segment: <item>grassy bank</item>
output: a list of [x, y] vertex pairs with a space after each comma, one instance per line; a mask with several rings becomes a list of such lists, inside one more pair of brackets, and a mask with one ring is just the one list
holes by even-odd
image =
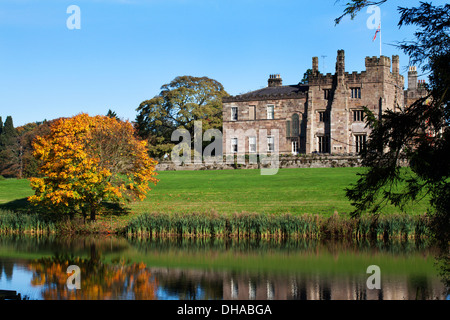
[[[190, 213], [209, 212], [214, 211], [219, 213], [252, 212], [271, 214], [281, 214], [285, 213], [298, 214], [316, 214], [330, 216], [336, 211], [342, 214], [349, 213], [354, 209], [345, 195], [345, 189], [351, 184], [356, 182], [358, 178], [357, 173], [362, 172], [364, 168], [309, 168], [305, 169], [280, 169], [276, 175], [270, 176], [262, 176], [260, 170], [189, 171], [165, 172], [160, 172], [158, 177], [160, 181], [152, 190], [144, 201], [131, 204], [131, 211], [137, 214], [151, 212], [168, 213], [185, 212]], [[423, 214], [426, 210], [428, 202], [424, 200], [406, 208], [405, 212], [409, 214]], [[399, 209], [393, 206], [386, 206], [382, 211], [386, 214], [393, 214], [402, 213]]]
[[[360, 234], [368, 234], [367, 227], [368, 222], [361, 221], [356, 225], [348, 219], [344, 219], [353, 209], [345, 194], [345, 188], [356, 181], [363, 168], [313, 168], [309, 169], [280, 169], [275, 176], [262, 176], [260, 170], [186, 171], [160, 172], [158, 177], [160, 181], [149, 193], [145, 201], [130, 203], [127, 213], [110, 211], [101, 213], [93, 223], [83, 224], [81, 220], [59, 222], [56, 227], [59, 231], [69, 233], [116, 233], [125, 229], [128, 233], [138, 233], [139, 229], [153, 232], [189, 235], [203, 233], [241, 235], [241, 229], [244, 234], [267, 235], [296, 234], [300, 236], [317, 237], [317, 234], [346, 234], [350, 232]], [[6, 179], [0, 181], [0, 210], [32, 214], [36, 210], [28, 204], [27, 197], [33, 194], [28, 180]], [[37, 218], [31, 215], [24, 218], [8, 216], [2, 218], [0, 213], [0, 220], [3, 225], [3, 230], [37, 230]], [[394, 206], [386, 206], [383, 210], [383, 215], [393, 216], [392, 223], [385, 222], [386, 228], [395, 230], [399, 220], [405, 219], [402, 212]], [[404, 210], [410, 216], [423, 215], [429, 203], [426, 198]], [[39, 230], [42, 230], [42, 219], [39, 218]], [[31, 227], [20, 227], [21, 222]], [[323, 227], [327, 220], [331, 226]], [[409, 221], [404, 228], [410, 230]], [[335, 212], [339, 212], [337, 221], [334, 215]], [[353, 228], [362, 229], [357, 233]]]

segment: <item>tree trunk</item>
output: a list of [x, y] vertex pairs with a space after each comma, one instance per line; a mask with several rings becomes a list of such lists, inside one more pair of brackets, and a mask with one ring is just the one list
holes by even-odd
[[91, 221], [95, 221], [96, 217], [96, 208], [95, 206], [91, 206], [90, 211], [90, 219]]
[[87, 216], [86, 212], [86, 208], [82, 207], [81, 211], [82, 211], [83, 220], [83, 224], [87, 223], [86, 222], [86, 216]]

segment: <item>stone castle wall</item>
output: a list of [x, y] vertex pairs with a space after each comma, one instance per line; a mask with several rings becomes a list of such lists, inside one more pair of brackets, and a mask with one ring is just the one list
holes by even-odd
[[[361, 160], [359, 156], [351, 156], [353, 155], [341, 156], [306, 155], [294, 156], [289, 155], [287, 156], [280, 156], [277, 164], [279, 168], [322, 168], [345, 167], [361, 167]], [[259, 169], [262, 167], [269, 167], [258, 164], [252, 164], [246, 161], [246, 164], [227, 164], [224, 159], [224, 163], [218, 164], [195, 164], [193, 163], [185, 165], [176, 165], [169, 161], [161, 161], [156, 167], [156, 171], [188, 171], [211, 170], [223, 170], [246, 169]]]

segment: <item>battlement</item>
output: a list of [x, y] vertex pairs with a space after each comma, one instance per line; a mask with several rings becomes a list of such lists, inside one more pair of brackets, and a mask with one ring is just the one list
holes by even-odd
[[350, 74], [347, 72], [345, 73], [345, 77], [347, 82], [361, 82], [363, 78], [363, 74], [355, 71]]
[[366, 68], [377, 67], [382, 66], [390, 68], [391, 66], [391, 60], [389, 57], [383, 56], [379, 57], [373, 56], [375, 57], [366, 57], [365, 60], [365, 64]]

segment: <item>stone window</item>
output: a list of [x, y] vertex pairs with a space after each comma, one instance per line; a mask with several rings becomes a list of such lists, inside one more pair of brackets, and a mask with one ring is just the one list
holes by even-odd
[[325, 89], [323, 90], [324, 94], [324, 99], [326, 100], [330, 99], [330, 97], [331, 89]]
[[363, 150], [364, 150], [366, 146], [367, 137], [364, 133], [364, 135], [355, 135], [355, 138], [356, 152], [359, 153]]
[[286, 137], [290, 137], [291, 135], [291, 122], [292, 121], [288, 120], [286, 122]]
[[238, 119], [238, 108], [236, 107], [232, 107], [231, 110], [231, 120], [233, 121], [237, 121]]
[[319, 114], [319, 122], [328, 122], [328, 112], [324, 111], [320, 111]]
[[267, 119], [272, 120], [274, 119], [274, 105], [268, 105], [267, 108]]
[[364, 120], [364, 111], [362, 110], [354, 110], [353, 113], [353, 121], [356, 122], [363, 122]]
[[238, 138], [232, 138], [231, 141], [231, 152], [236, 153], [238, 152]]
[[254, 106], [249, 106], [249, 120], [255, 120], [256, 118], [256, 107]]
[[297, 114], [293, 114], [292, 119], [292, 136], [295, 137], [299, 136], [299, 123], [300, 125], [299, 119], [299, 115]]
[[268, 136], [267, 139], [267, 151], [270, 152], [274, 152], [275, 150], [274, 137], [272, 136]]
[[292, 148], [292, 154], [298, 154], [299, 150], [299, 145], [298, 140], [293, 140], [291, 144]]
[[319, 144], [319, 153], [329, 153], [330, 147], [330, 141], [329, 136], [318, 136]]
[[252, 136], [250, 137], [249, 138], [249, 152], [252, 153], [256, 153], [257, 151], [256, 137]]
[[351, 88], [351, 98], [357, 99], [361, 99], [361, 88]]

